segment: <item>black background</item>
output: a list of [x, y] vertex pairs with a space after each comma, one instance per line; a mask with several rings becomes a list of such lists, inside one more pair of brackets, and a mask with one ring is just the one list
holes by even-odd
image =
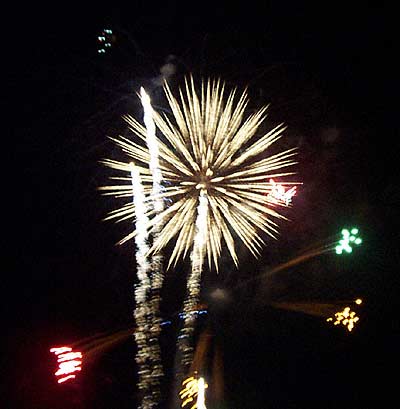
[[[115, 204], [97, 191], [110, 174], [97, 161], [119, 153], [106, 137], [125, 132], [121, 114], [141, 115], [136, 93], [142, 84], [152, 91], [153, 103], [162, 107], [164, 102], [154, 81], [169, 56], [177, 71], [172, 80], [175, 85], [189, 72], [199, 77], [218, 76], [230, 85], [247, 86], [254, 107], [270, 103], [270, 123], [286, 122], [288, 146], [299, 145], [298, 179], [304, 182], [282, 226], [280, 241], [268, 243], [259, 261], [240, 249], [241, 265], [237, 271], [224, 254], [220, 275], [208, 271], [204, 278], [204, 300], [211, 304], [207, 322], [224, 356], [225, 407], [233, 409], [278, 408], [381, 408], [395, 395], [398, 341], [397, 294], [398, 241], [397, 210], [399, 199], [397, 179], [398, 133], [396, 61], [398, 34], [392, 7], [331, 3], [317, 6], [292, 2], [268, 2], [263, 6], [253, 4], [164, 2], [160, 4], [141, 2], [125, 7], [57, 5], [24, 8], [10, 12], [3, 39], [10, 51], [4, 65], [11, 69], [6, 81], [10, 95], [5, 98], [5, 122], [12, 130], [6, 139], [4, 179], [12, 182], [3, 194], [7, 209], [4, 213], [6, 261], [3, 269], [5, 324], [2, 372], [7, 384], [6, 408], [135, 408], [134, 340], [128, 338], [89, 364], [79, 384], [56, 386], [51, 374], [54, 362], [48, 350], [51, 346], [74, 341], [104, 331], [111, 331], [132, 324], [134, 259], [130, 246], [114, 246], [128, 227], [100, 221]], [[361, 321], [352, 334], [328, 325], [322, 317], [273, 308], [271, 302], [284, 299], [310, 302], [351, 300], [362, 296]], [[262, 274], [350, 224], [359, 226], [365, 243], [350, 258], [322, 255], [272, 277]], [[169, 317], [180, 308], [187, 265], [167, 273], [162, 314]], [[97, 55], [97, 36], [107, 25], [115, 31], [115, 44], [106, 56]], [[163, 343], [166, 364], [172, 366], [175, 336], [172, 328], [164, 330]], [[216, 287], [224, 289], [226, 301], [213, 302], [211, 294]], [[257, 277], [241, 290], [236, 287], [251, 277]]]

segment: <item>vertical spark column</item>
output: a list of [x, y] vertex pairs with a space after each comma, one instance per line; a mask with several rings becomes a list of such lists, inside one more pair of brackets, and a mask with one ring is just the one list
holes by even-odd
[[205, 405], [205, 389], [207, 386], [207, 384], [205, 382], [203, 377], [200, 377], [198, 380], [198, 385], [197, 404], [196, 408], [199, 409], [207, 409]]
[[206, 190], [202, 189], [199, 196], [199, 204], [197, 210], [196, 229], [191, 256], [192, 269], [187, 282], [187, 292], [183, 307], [183, 313], [184, 321], [178, 337], [178, 348], [181, 354], [181, 361], [182, 369], [186, 372], [192, 362], [193, 352], [192, 338], [195, 328], [195, 324], [196, 316], [193, 312], [199, 301], [201, 285], [201, 277], [203, 266], [207, 236], [208, 200]]
[[[161, 331], [161, 321], [159, 307], [160, 309], [161, 294], [160, 294], [164, 278], [163, 269], [163, 257], [161, 253], [154, 253], [151, 257], [151, 271], [150, 284], [151, 288], [150, 301], [150, 316], [151, 322], [149, 343], [150, 353], [150, 358], [152, 366], [151, 371], [151, 380], [153, 396], [160, 398], [160, 382], [163, 372], [159, 342], [159, 338]], [[142, 87], [140, 90], [141, 101], [144, 111], [144, 121], [146, 128], [146, 140], [150, 155], [150, 162], [149, 166], [152, 174], [152, 202], [156, 215], [160, 214], [164, 209], [164, 202], [160, 195], [162, 190], [162, 174], [159, 165], [159, 154], [155, 123], [153, 119], [153, 110], [149, 96]], [[153, 235], [153, 241], [156, 241], [162, 229], [162, 219], [155, 224], [152, 231]]]
[[136, 248], [136, 256], [138, 283], [135, 288], [135, 308], [134, 315], [137, 327], [134, 335], [137, 346], [136, 361], [138, 368], [138, 388], [143, 394], [140, 409], [152, 409], [156, 404], [153, 399], [150, 388], [151, 370], [149, 366], [150, 358], [150, 351], [148, 345], [149, 321], [148, 323], [149, 309], [147, 304], [148, 296], [150, 289], [150, 281], [149, 277], [151, 266], [147, 259], [147, 254], [149, 250], [147, 229], [148, 223], [147, 210], [145, 201], [145, 197], [138, 168], [132, 163], [130, 164], [131, 172], [132, 190], [135, 209], [136, 223], [136, 234], [135, 238]]

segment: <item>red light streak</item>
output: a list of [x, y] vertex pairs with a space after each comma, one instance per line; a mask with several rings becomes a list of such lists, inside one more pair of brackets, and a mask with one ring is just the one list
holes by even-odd
[[68, 347], [57, 347], [56, 348], [52, 348], [51, 347], [50, 352], [56, 353], [54, 354], [57, 355], [64, 352], [72, 351], [72, 348]]
[[77, 376], [73, 375], [69, 375], [63, 378], [61, 378], [57, 381], [59, 384], [64, 382], [69, 379], [75, 378]]
[[69, 353], [63, 354], [58, 358], [58, 362], [61, 362], [68, 361], [72, 360], [76, 358], [82, 358], [82, 354], [79, 352], [71, 352]]
[[[82, 352], [73, 352], [71, 347], [57, 347], [55, 348], [51, 348], [50, 352], [54, 353], [57, 357], [58, 366], [58, 370], [54, 373], [56, 377], [59, 377], [57, 383], [62, 383], [77, 376], [72, 373], [82, 370], [81, 364], [82, 364]], [[65, 374], [67, 376], [60, 377]]]

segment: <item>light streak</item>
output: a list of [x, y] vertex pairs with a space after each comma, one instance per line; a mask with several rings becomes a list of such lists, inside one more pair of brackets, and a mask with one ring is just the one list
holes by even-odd
[[58, 370], [53, 374], [58, 377], [57, 382], [62, 383], [77, 376], [73, 373], [82, 370], [82, 360], [83, 356], [81, 352], [73, 352], [72, 347], [55, 347], [50, 349], [50, 352], [55, 354], [57, 357], [58, 366]]
[[206, 409], [205, 402], [205, 390], [208, 386], [203, 377], [197, 378], [191, 376], [187, 378], [182, 382], [183, 389], [178, 393], [182, 401], [181, 406], [183, 408], [191, 403], [191, 406], [187, 409]]
[[187, 293], [184, 302], [183, 315], [184, 323], [179, 335], [177, 345], [182, 354], [181, 363], [186, 367], [192, 362], [193, 354], [192, 336], [195, 328], [195, 322], [196, 316], [192, 313], [199, 301], [201, 284], [201, 277], [203, 266], [205, 247], [207, 240], [207, 232], [208, 199], [205, 190], [200, 191], [198, 210], [198, 214], [196, 220], [196, 233], [191, 257], [192, 267], [187, 283]]
[[[161, 320], [159, 312], [159, 307], [161, 299], [160, 294], [164, 278], [163, 269], [163, 257], [160, 252], [156, 252], [151, 255], [151, 275], [150, 279], [151, 293], [148, 301], [150, 310], [150, 319], [151, 323], [150, 328], [149, 343], [151, 366], [151, 376], [150, 381], [152, 385], [152, 396], [158, 399], [160, 395], [159, 385], [163, 372], [159, 342], [159, 338], [161, 330]], [[144, 112], [144, 121], [146, 128], [146, 141], [150, 156], [149, 166], [152, 177], [152, 205], [156, 215], [160, 214], [164, 209], [164, 202], [161, 196], [162, 188], [162, 174], [159, 164], [159, 155], [158, 142], [156, 136], [156, 127], [153, 118], [153, 111], [150, 98], [142, 86], [140, 90], [141, 100]], [[153, 228], [152, 236], [153, 240], [157, 240], [158, 235], [162, 228], [162, 219]]]
[[76, 375], [68, 375], [68, 376], [61, 378], [57, 381], [59, 384], [63, 383], [68, 380], [71, 379], [77, 378], [76, 377]]
[[149, 331], [150, 326], [148, 321], [149, 307], [147, 304], [150, 287], [150, 281], [149, 276], [151, 268], [147, 258], [149, 248], [148, 243], [148, 232], [147, 230], [148, 222], [146, 200], [141, 181], [139, 169], [132, 163], [130, 162], [132, 190], [136, 216], [136, 231], [137, 233], [135, 237], [137, 270], [138, 282], [135, 289], [135, 309], [134, 313], [137, 329], [134, 334], [137, 346], [136, 361], [138, 368], [138, 387], [143, 393], [142, 405], [141, 408], [145, 409], [153, 407], [155, 404], [152, 399], [150, 387], [151, 379], [151, 370], [149, 365], [150, 359], [150, 352], [148, 347]]
[[205, 405], [205, 389], [206, 389], [208, 385], [205, 383], [204, 378], [200, 377], [198, 381], [198, 385], [197, 404], [197, 409], [207, 409]]
[[50, 352], [55, 353], [53, 354], [58, 355], [62, 353], [72, 351], [72, 348], [70, 347], [55, 347], [50, 349]]

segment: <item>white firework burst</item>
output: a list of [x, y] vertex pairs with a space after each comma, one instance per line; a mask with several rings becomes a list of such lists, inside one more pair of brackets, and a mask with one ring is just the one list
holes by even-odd
[[[130, 197], [132, 191], [129, 174], [132, 160], [139, 167], [147, 199], [155, 204], [160, 198], [170, 203], [161, 210], [153, 208], [147, 212], [149, 234], [156, 233], [149, 253], [159, 253], [168, 243], [175, 242], [169, 260], [169, 265], [175, 265], [179, 259], [185, 257], [193, 246], [196, 235], [197, 210], [202, 197], [207, 197], [207, 210], [204, 233], [204, 253], [210, 267], [215, 266], [217, 270], [222, 247], [224, 242], [234, 262], [238, 264], [235, 243], [238, 237], [254, 255], [258, 256], [264, 244], [264, 233], [276, 239], [278, 232], [277, 220], [285, 218], [279, 212], [278, 205], [270, 201], [268, 195], [273, 187], [269, 180], [294, 174], [283, 170], [296, 163], [293, 158], [296, 153], [296, 148], [270, 154], [271, 145], [275, 144], [283, 135], [286, 126], [280, 124], [265, 134], [260, 133], [260, 125], [265, 121], [267, 106], [246, 116], [246, 109], [249, 101], [246, 91], [238, 96], [236, 90], [226, 92], [224, 83], [219, 80], [202, 81], [197, 89], [192, 77], [186, 80], [184, 89], [179, 89], [179, 97], [175, 97], [166, 83], [164, 87], [170, 110], [170, 114], [153, 112], [154, 121], [157, 128], [158, 164], [163, 180], [163, 186], [156, 198], [152, 189], [153, 178], [149, 167], [151, 156], [146, 144], [146, 128], [130, 115], [125, 117], [131, 131], [137, 136], [136, 141], [123, 137], [111, 138], [127, 155], [127, 162], [105, 159], [103, 164], [122, 173], [113, 184], [99, 188], [105, 193], [119, 198]], [[135, 218], [135, 206], [130, 202], [112, 211], [106, 218], [118, 221]], [[135, 237], [136, 231], [131, 231], [120, 243]], [[285, 182], [287, 186], [296, 182]]]

